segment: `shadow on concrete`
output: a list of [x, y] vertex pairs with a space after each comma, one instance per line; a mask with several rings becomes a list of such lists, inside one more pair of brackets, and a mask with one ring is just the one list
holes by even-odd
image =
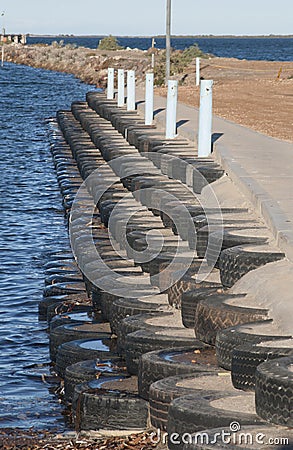
[[164, 108], [160, 108], [156, 110], [155, 110], [153, 114], [155, 115], [153, 116], [155, 116], [161, 112], [162, 112], [166, 109]]
[[136, 104], [137, 106], [141, 104], [144, 104], [145, 102], [145, 100], [139, 100], [141, 101], [137, 101]]
[[223, 133], [213, 133], [212, 136], [211, 140], [212, 142], [212, 146], [211, 150], [213, 153], [214, 147], [214, 143], [223, 136]]
[[186, 123], [190, 122], [188, 121], [190, 120], [181, 120], [176, 123], [176, 127], [178, 128]]

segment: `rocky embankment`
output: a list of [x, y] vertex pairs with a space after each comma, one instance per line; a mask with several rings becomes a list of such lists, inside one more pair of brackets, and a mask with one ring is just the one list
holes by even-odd
[[136, 76], [141, 80], [146, 72], [151, 66], [151, 59], [147, 52], [137, 50], [137, 51], [122, 50], [116, 51], [94, 50], [82, 47], [77, 47], [70, 45], [63, 46], [57, 43], [51, 45], [30, 45], [26, 46], [14, 45], [6, 46], [5, 53], [5, 60], [12, 63], [28, 65], [32, 67], [39, 68], [73, 74], [84, 82], [101, 87], [105, 87], [108, 67], [131, 69], [136, 71]]

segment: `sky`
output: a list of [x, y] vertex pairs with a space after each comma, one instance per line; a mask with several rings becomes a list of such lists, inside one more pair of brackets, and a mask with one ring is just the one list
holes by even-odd
[[[0, 11], [5, 13], [0, 17], [1, 23], [1, 29], [5, 27], [7, 33], [56, 34], [104, 35], [144, 35], [151, 36], [165, 33], [165, 22], [166, 0], [36, 0], [13, 0], [4, 2], [0, 0]], [[172, 35], [200, 35], [204, 34], [223, 35], [229, 34], [238, 35], [288, 34], [293, 34], [293, 0], [212, 0], [208, 1], [190, 0], [172, 0]]]

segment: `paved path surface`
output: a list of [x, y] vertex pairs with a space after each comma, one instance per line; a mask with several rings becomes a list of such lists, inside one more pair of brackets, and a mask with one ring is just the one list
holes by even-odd
[[[255, 207], [257, 212], [262, 216], [275, 237], [278, 247], [284, 251], [289, 259], [293, 262], [293, 143], [274, 139], [244, 127], [214, 116], [213, 121], [213, 155], [219, 161], [226, 171], [228, 175]], [[178, 102], [177, 117], [178, 125], [178, 134], [196, 143], [196, 138], [198, 122], [198, 109], [191, 107]], [[166, 99], [156, 96], [154, 101], [155, 119], [157, 124], [164, 127], [165, 123], [165, 115]], [[138, 109], [144, 111], [143, 92], [137, 91]], [[292, 110], [287, 112], [292, 116], [292, 126], [293, 124], [293, 103]]]

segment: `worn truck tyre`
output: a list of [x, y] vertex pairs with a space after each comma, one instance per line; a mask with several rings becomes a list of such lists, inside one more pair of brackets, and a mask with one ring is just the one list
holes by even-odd
[[181, 300], [182, 296], [185, 292], [198, 289], [211, 288], [221, 289], [222, 285], [219, 283], [206, 282], [206, 281], [201, 282], [197, 282], [196, 279], [192, 278], [190, 274], [186, 274], [171, 286], [168, 290], [168, 300], [170, 305], [177, 308], [181, 308]]
[[293, 356], [293, 338], [287, 340], [273, 341], [266, 341], [251, 345], [247, 344], [239, 347], [233, 350], [232, 357], [231, 376], [234, 387], [238, 389], [254, 391], [255, 387], [255, 375], [257, 367], [263, 362], [273, 359], [289, 356]]
[[267, 361], [259, 365], [256, 370], [255, 400], [256, 402], [256, 411], [258, 415], [268, 422], [293, 428], [293, 356], [286, 358], [282, 358], [271, 361]]
[[104, 338], [107, 332], [109, 337], [111, 336], [110, 332], [110, 328], [108, 323], [80, 323], [78, 324], [70, 324], [62, 325], [53, 329], [50, 333], [49, 340], [50, 357], [53, 362], [56, 360], [56, 356], [57, 352], [59, 346], [66, 342], [83, 339], [99, 339], [99, 337]]
[[67, 342], [58, 347], [55, 370], [62, 377], [64, 377], [66, 368], [70, 365], [84, 360], [95, 359], [106, 359], [110, 360], [113, 357], [117, 358], [115, 343], [111, 339], [109, 333], [104, 335], [104, 337], [100, 336], [99, 339], [85, 339]]
[[125, 341], [125, 355], [126, 365], [129, 373], [137, 375], [138, 371], [140, 357], [144, 354], [152, 351], [167, 348], [185, 347], [201, 345], [199, 341], [195, 339], [194, 334], [190, 331], [176, 328], [175, 330], [166, 328], [158, 331], [141, 330], [128, 334]]
[[128, 317], [122, 320], [118, 328], [117, 333], [117, 349], [118, 353], [122, 354], [125, 352], [125, 348], [126, 336], [129, 334], [139, 330], [149, 330], [153, 332], [162, 330], [165, 327], [161, 326], [157, 326], [151, 325], [146, 322], [150, 319], [160, 317], [165, 317], [167, 318], [172, 316], [172, 312], [160, 312], [159, 315], [156, 311], [152, 313], [149, 313], [136, 315]]
[[[113, 333], [117, 334], [119, 326], [123, 319], [127, 317], [150, 312], [164, 312], [164, 309], [168, 309], [169, 307], [168, 303], [156, 302], [154, 297], [154, 302], [147, 302], [142, 299], [131, 299], [124, 298], [114, 301], [111, 307], [111, 314], [110, 312], [111, 320], [110, 324]], [[160, 297], [158, 295], [158, 300]]]
[[231, 370], [233, 350], [246, 343], [253, 345], [265, 341], [286, 339], [292, 336], [286, 336], [274, 331], [273, 326], [273, 320], [268, 320], [262, 322], [235, 326], [218, 332], [216, 338], [216, 353], [219, 366], [228, 370]]
[[161, 379], [182, 374], [212, 372], [214, 373], [220, 369], [216, 364], [216, 359], [212, 348], [202, 343], [198, 346], [190, 347], [152, 351], [141, 356], [139, 364], [138, 381], [139, 393], [143, 399], [149, 399], [149, 388], [152, 383]]
[[170, 377], [159, 380], [151, 384], [149, 392], [150, 414], [151, 423], [153, 427], [166, 431], [167, 427], [168, 412], [171, 403], [174, 399], [195, 393], [200, 393], [201, 389], [205, 386], [205, 390], [216, 391], [216, 390], [233, 389], [233, 388], [230, 378], [230, 373], [227, 371], [220, 371], [222, 372], [208, 373], [197, 373]]
[[188, 291], [182, 294], [181, 301], [181, 313], [182, 321], [183, 325], [187, 328], [194, 328], [194, 322], [196, 309], [199, 302], [213, 294], [217, 294], [217, 292], [220, 296], [224, 289], [216, 288], [202, 288], [204, 289], [199, 288], [199, 289]]
[[66, 368], [64, 382], [64, 394], [66, 402], [71, 402], [73, 396], [74, 390], [76, 385], [92, 380], [97, 379], [101, 376], [118, 376], [127, 374], [125, 366], [124, 361], [119, 358], [113, 358], [112, 356], [111, 360], [98, 360], [100, 359], [82, 361], [69, 366]]
[[[246, 295], [234, 294], [212, 294], [207, 298], [199, 302], [196, 309], [194, 321], [195, 336], [202, 341], [212, 345], [215, 345], [216, 336], [218, 331], [224, 329], [240, 324], [256, 322], [268, 319], [269, 310], [265, 309], [245, 307], [245, 299]], [[243, 307], [231, 304], [226, 302], [231, 300], [232, 304], [234, 299], [237, 302], [243, 302]]]
[[46, 287], [43, 291], [43, 296], [46, 297], [61, 295], [73, 294], [86, 293], [85, 286], [83, 282], [73, 283], [75, 282], [69, 283], [57, 283]]
[[[254, 397], [252, 393], [240, 392], [225, 392], [211, 393], [203, 391], [199, 394], [195, 394], [175, 399], [171, 404], [169, 409], [167, 430], [168, 434], [168, 447], [170, 450], [179, 449], [183, 449], [186, 439], [193, 433], [199, 432], [210, 428], [225, 427], [230, 426], [231, 423], [235, 423], [235, 417], [237, 417], [237, 422], [241, 427], [244, 425], [259, 425], [264, 424], [263, 420], [256, 415], [254, 405]], [[223, 401], [223, 406], [220, 405]]]
[[[206, 257], [208, 264], [215, 263], [215, 268], [216, 267], [219, 268], [219, 258], [218, 251], [220, 247], [222, 251], [228, 248], [243, 245], [263, 245], [269, 240], [266, 229], [261, 228], [251, 229], [245, 229], [245, 224], [243, 224], [243, 229], [238, 229], [234, 230], [224, 229], [223, 231], [217, 232], [218, 231], [212, 232], [209, 236], [209, 245], [207, 250]], [[217, 259], [216, 264], [215, 262], [216, 258]]]
[[47, 320], [47, 312], [49, 307], [54, 304], [64, 302], [64, 303], [68, 302], [75, 303], [84, 302], [88, 300], [88, 298], [87, 294], [74, 294], [70, 295], [64, 295], [48, 297], [45, 297], [39, 302], [38, 307], [39, 316], [40, 320]]
[[148, 420], [148, 403], [137, 395], [137, 381], [134, 377], [120, 376], [118, 377], [100, 377], [100, 379], [81, 384], [76, 386], [73, 397], [73, 411], [75, 418], [75, 427], [78, 431], [83, 430], [98, 430], [102, 429], [115, 430], [146, 429]]
[[286, 256], [281, 252], [268, 246], [239, 246], [227, 249], [221, 252], [219, 263], [221, 281], [224, 287], [231, 287], [243, 276], [250, 271], [255, 269], [268, 263], [280, 260]]

